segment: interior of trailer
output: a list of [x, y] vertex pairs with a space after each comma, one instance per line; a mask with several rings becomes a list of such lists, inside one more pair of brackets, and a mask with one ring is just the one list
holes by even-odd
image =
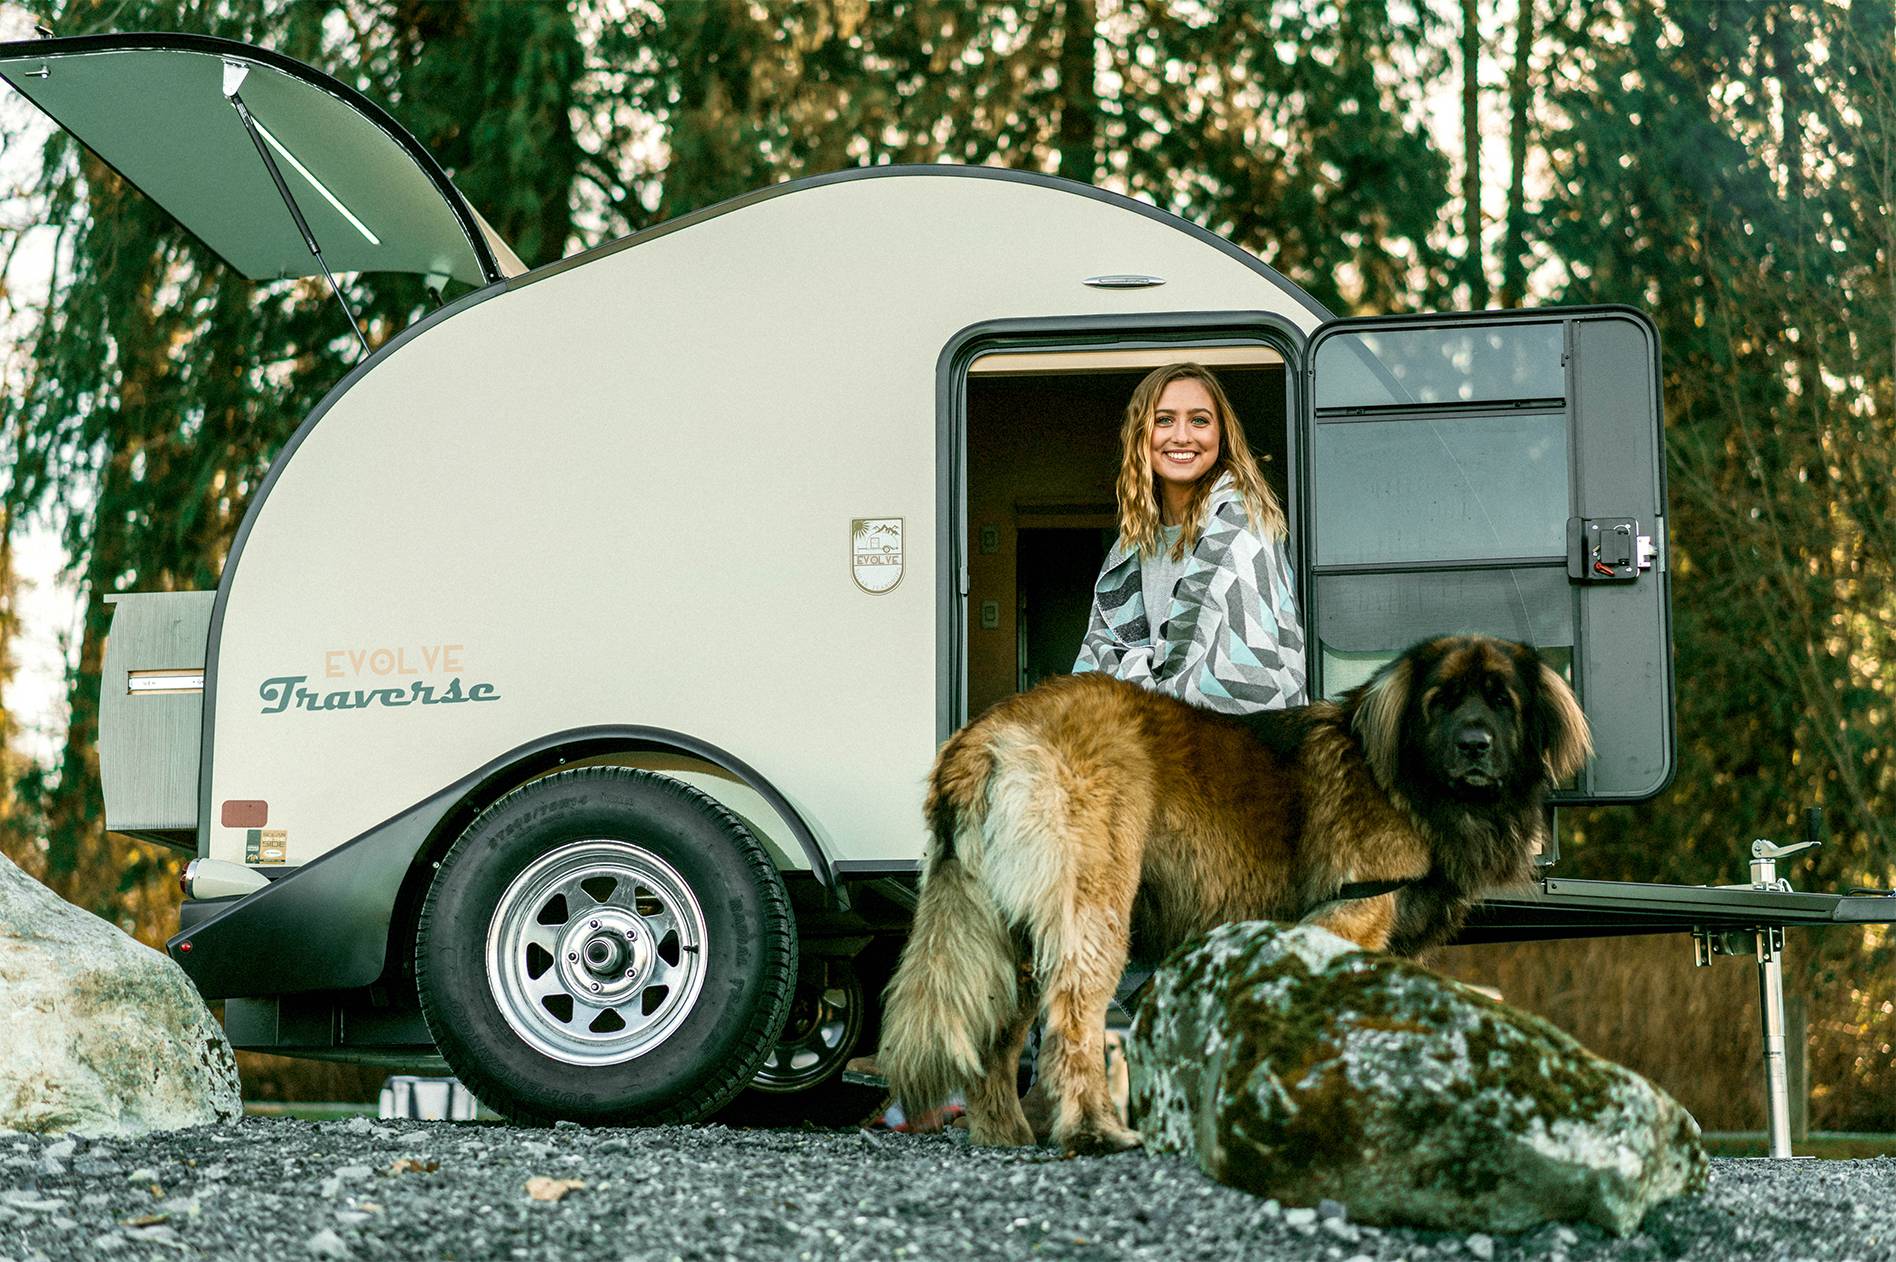
[[1072, 666], [1087, 624], [1094, 580], [1118, 532], [1114, 486], [1119, 460], [1119, 436], [1125, 407], [1139, 381], [1153, 368], [1187, 359], [1209, 367], [1225, 390], [1268, 480], [1285, 504], [1290, 503], [1286, 381], [1283, 357], [1266, 345], [1170, 345], [1159, 347], [1090, 348], [1083, 350], [1013, 350], [982, 355], [970, 364], [966, 395], [967, 556], [969, 576], [966, 641], [969, 716]]

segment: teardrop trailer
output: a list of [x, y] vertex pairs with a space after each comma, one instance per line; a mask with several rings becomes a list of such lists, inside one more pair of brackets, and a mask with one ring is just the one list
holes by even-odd
[[[488, 1103], [523, 1119], [690, 1120], [729, 1103], [832, 1118], [854, 1104], [841, 1069], [874, 1041], [877, 995], [913, 903], [923, 778], [937, 744], [984, 705], [1071, 665], [1094, 573], [1111, 535], [1117, 411], [1144, 370], [1183, 357], [1217, 366], [1288, 509], [1315, 695], [1335, 696], [1424, 635], [1473, 630], [1530, 642], [1574, 684], [1600, 755], [1559, 797], [1564, 804], [1646, 801], [1673, 775], [1673, 714], [1658, 336], [1638, 311], [1604, 307], [1338, 320], [1280, 274], [1215, 234], [1138, 201], [1052, 177], [977, 167], [874, 168], [781, 184], [531, 271], [521, 266], [410, 135], [345, 84], [267, 50], [196, 36], [122, 35], [0, 45], [0, 75], [251, 279], [397, 270], [468, 289], [365, 357], [302, 422], [251, 500], [215, 592], [118, 594], [104, 671], [100, 747], [107, 827], [192, 854], [173, 956], [224, 1015], [236, 1047], [405, 1065], [441, 1058]], [[1896, 921], [1890, 899], [1790, 892], [1761, 841], [1749, 883], [1721, 888], [1561, 880], [1550, 849], [1536, 890], [1489, 899], [1462, 940], [1679, 932], [1759, 960], [1774, 1151], [1785, 1151], [1780, 949], [1787, 926]]]

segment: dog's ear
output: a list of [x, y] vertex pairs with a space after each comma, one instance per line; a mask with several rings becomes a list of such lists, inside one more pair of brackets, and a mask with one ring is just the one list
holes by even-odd
[[1361, 689], [1355, 700], [1351, 716], [1351, 726], [1379, 783], [1386, 789], [1394, 787], [1400, 749], [1403, 717], [1409, 705], [1413, 668], [1411, 658], [1404, 656], [1386, 668]]
[[1564, 782], [1579, 771], [1593, 753], [1589, 724], [1565, 680], [1544, 662], [1538, 662], [1536, 710], [1537, 741], [1549, 778], [1556, 785]]

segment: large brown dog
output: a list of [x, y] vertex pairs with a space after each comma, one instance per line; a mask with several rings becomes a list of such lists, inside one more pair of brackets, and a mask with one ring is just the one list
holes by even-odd
[[[998, 704], [943, 745], [931, 774], [926, 810], [931, 832], [914, 929], [889, 988], [878, 1062], [911, 1115], [965, 1089], [973, 1141], [997, 1146], [1034, 1142], [1017, 1096], [1016, 1065], [1036, 1013], [1046, 1020], [1039, 1069], [1053, 1103], [1052, 1137], [1070, 1151], [1124, 1150], [1140, 1140], [1117, 1120], [1106, 1088], [1102, 1048], [1105, 1013], [1130, 956], [1152, 961], [1222, 922], [1254, 918], [1318, 923], [1369, 948], [1410, 955], [1451, 938], [1483, 889], [1530, 879], [1532, 855], [1545, 835], [1545, 791], [1575, 773], [1592, 751], [1586, 721], [1566, 684], [1526, 646], [1475, 636], [1422, 642], [1340, 701], [1236, 718], [1217, 714], [1096, 674], [1060, 678]], [[1399, 880], [1402, 889], [1362, 898], [1344, 887]]]

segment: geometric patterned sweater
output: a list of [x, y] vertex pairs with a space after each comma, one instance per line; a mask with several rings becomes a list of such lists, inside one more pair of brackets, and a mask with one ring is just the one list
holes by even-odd
[[1165, 619], [1154, 636], [1142, 592], [1140, 556], [1121, 538], [1110, 551], [1096, 582], [1092, 615], [1073, 673], [1100, 671], [1220, 712], [1240, 714], [1306, 703], [1305, 645], [1290, 564], [1282, 539], [1251, 530], [1241, 496], [1227, 473], [1213, 487], [1208, 519], [1174, 589]]

